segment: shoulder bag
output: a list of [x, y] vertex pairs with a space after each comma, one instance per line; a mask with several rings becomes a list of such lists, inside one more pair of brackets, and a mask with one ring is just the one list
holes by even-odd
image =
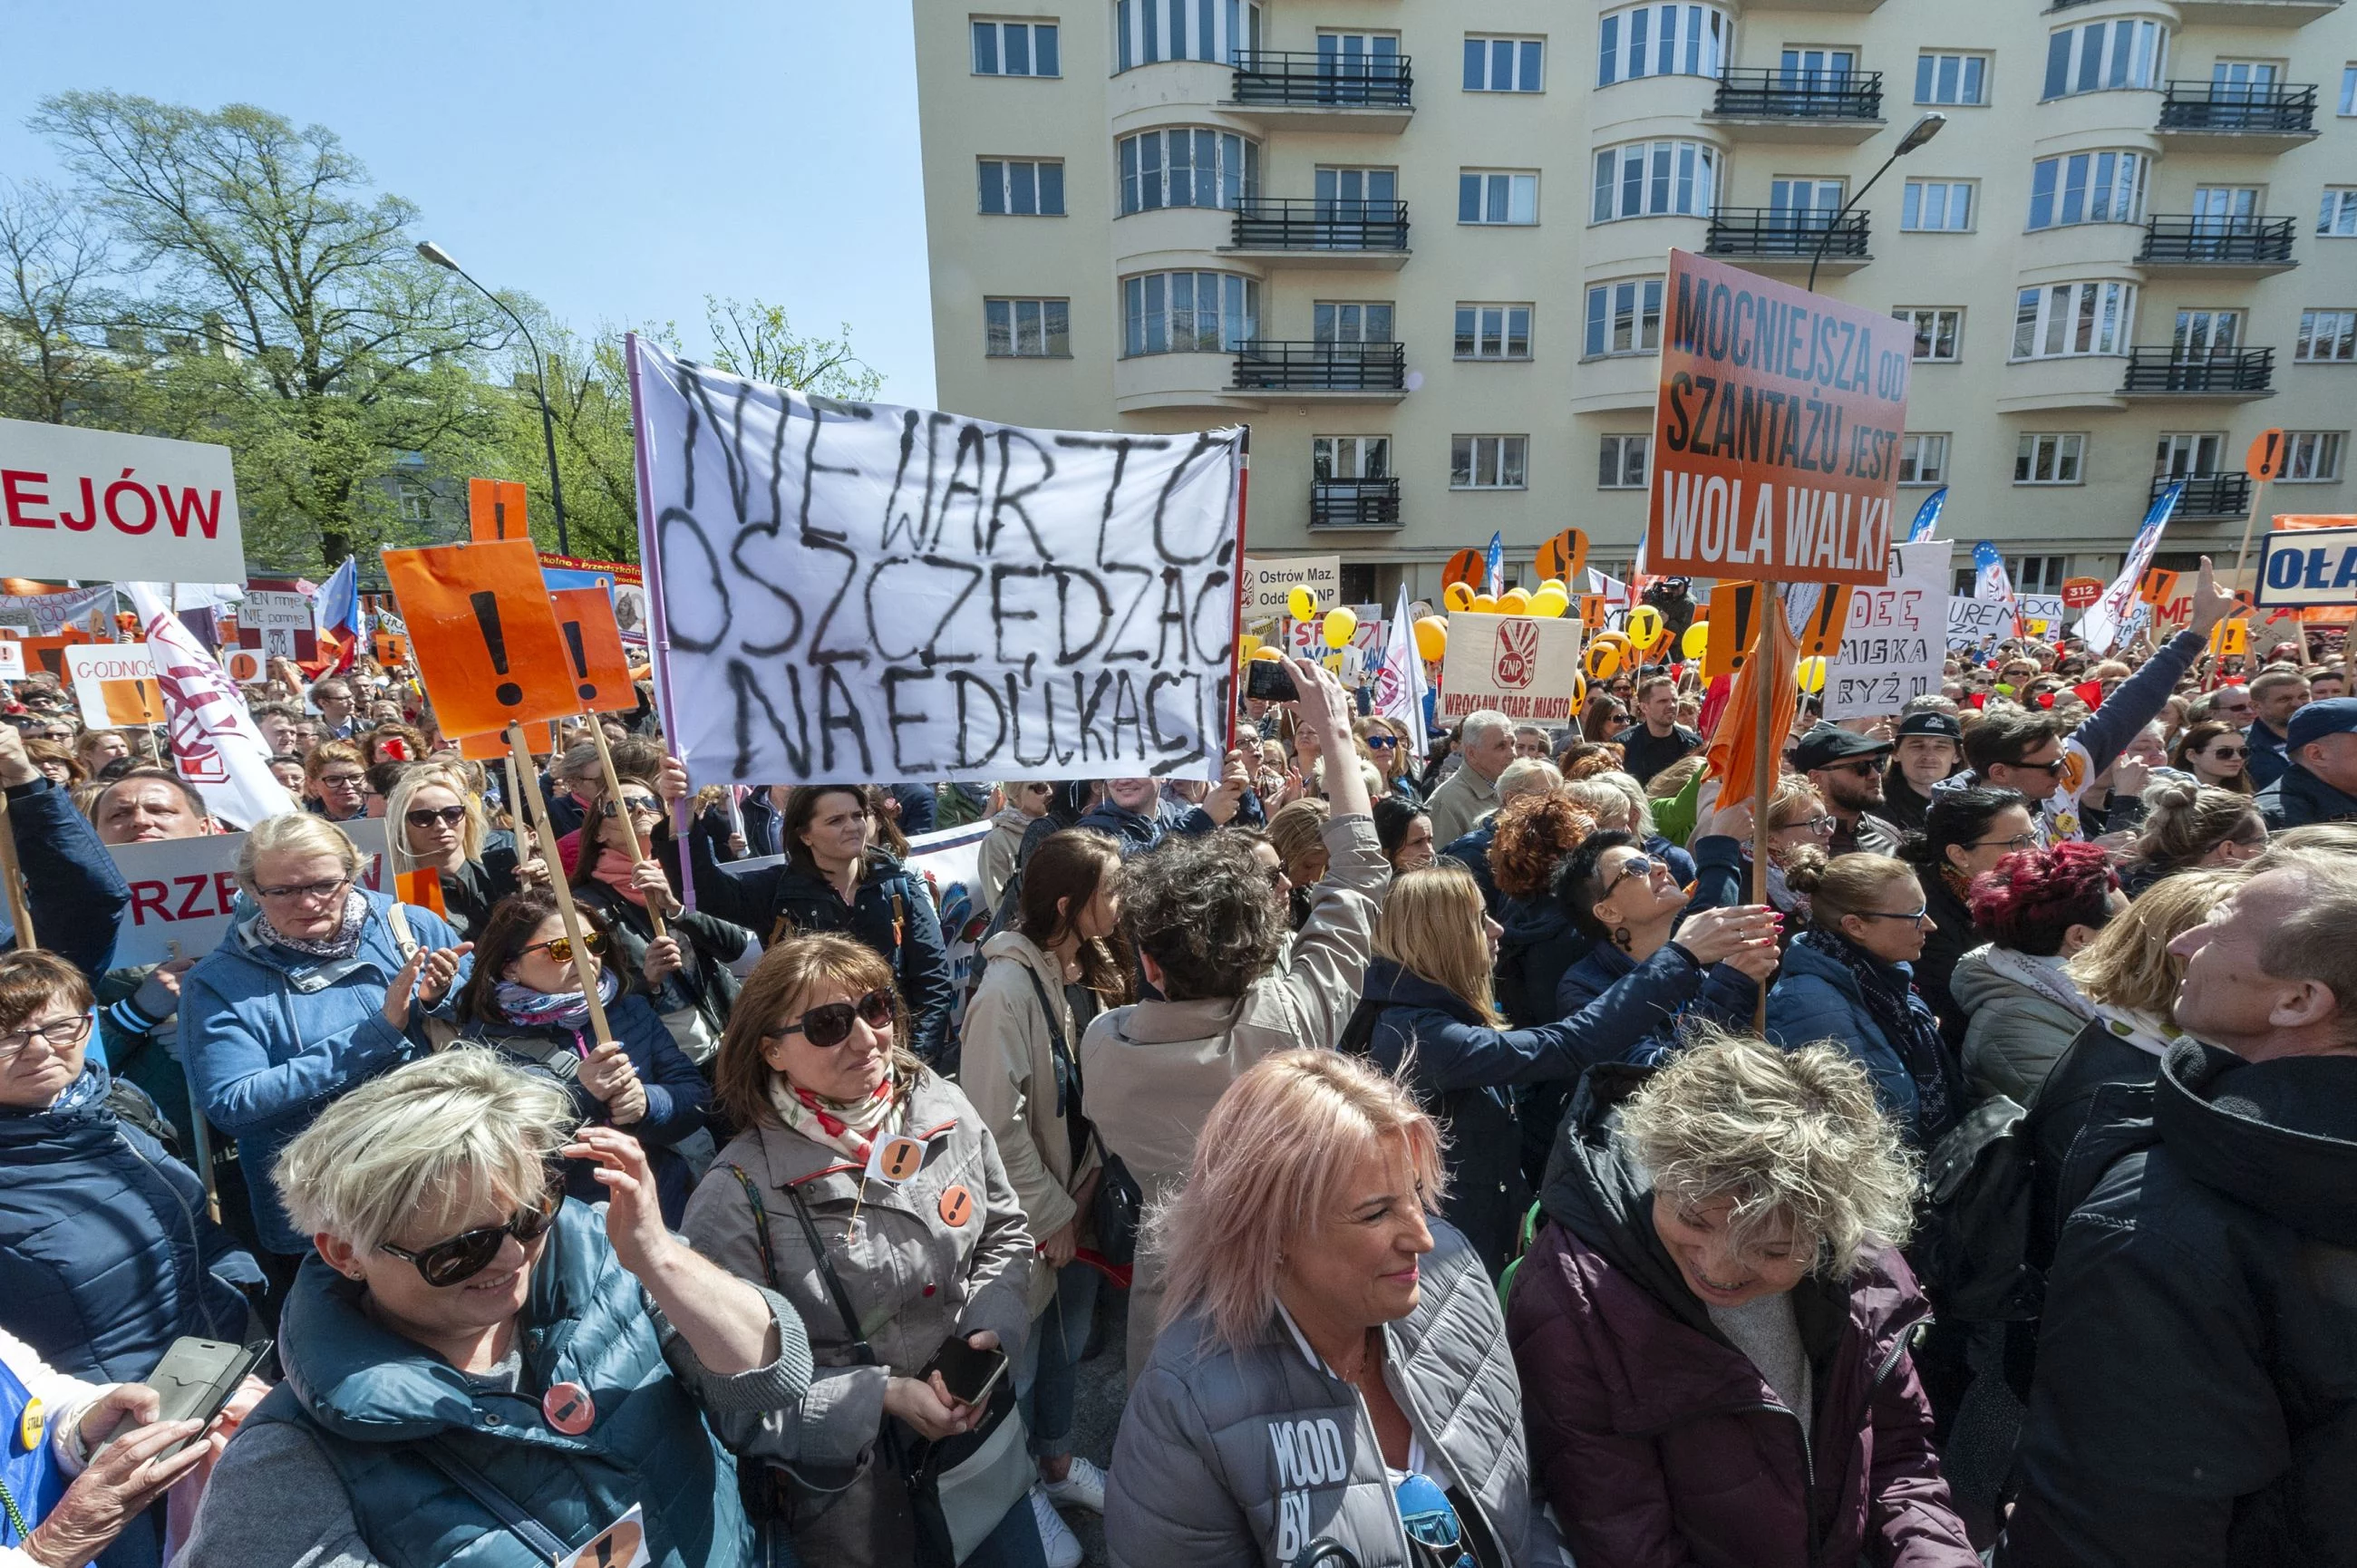
[[1098, 1256], [1114, 1268], [1134, 1267], [1143, 1204], [1143, 1192], [1122, 1161], [1104, 1147], [1086, 1116], [1079, 1068], [1063, 1035], [1059, 1012], [1039, 975], [1028, 964], [1019, 964], [1033, 988], [1049, 1031], [1057, 1081], [1057, 1106], [1071, 1143], [1072, 1167], [1076, 1170], [1084, 1163], [1088, 1144], [1095, 1142], [1102, 1159], [1090, 1216]]

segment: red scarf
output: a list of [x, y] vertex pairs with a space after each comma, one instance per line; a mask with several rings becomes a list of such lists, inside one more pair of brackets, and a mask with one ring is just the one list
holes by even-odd
[[593, 877], [632, 903], [643, 908], [647, 904], [647, 893], [634, 884], [633, 878], [638, 861], [622, 851], [610, 847], [604, 847], [592, 872]]

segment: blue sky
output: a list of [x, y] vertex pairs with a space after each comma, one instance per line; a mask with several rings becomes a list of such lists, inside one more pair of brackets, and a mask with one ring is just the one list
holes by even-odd
[[931, 406], [934, 389], [909, 7], [903, 0], [619, 3], [615, 0], [0, 0], [0, 33], [10, 66], [0, 76], [0, 177], [56, 176], [55, 154], [23, 126], [41, 97], [67, 89], [115, 90], [209, 108], [242, 101], [334, 129], [383, 188], [421, 209], [422, 229], [489, 285], [529, 292], [571, 326], [673, 319], [698, 348], [705, 295], [759, 298], [786, 306], [799, 331], [829, 335], [848, 321], [859, 355], [884, 373], [889, 401]]

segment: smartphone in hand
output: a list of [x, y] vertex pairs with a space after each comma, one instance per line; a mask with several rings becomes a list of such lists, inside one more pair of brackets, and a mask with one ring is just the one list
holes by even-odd
[[1008, 1358], [1001, 1349], [975, 1349], [963, 1337], [953, 1336], [945, 1340], [923, 1372], [926, 1378], [939, 1371], [949, 1392], [959, 1401], [976, 1409], [986, 1405], [1008, 1366]]

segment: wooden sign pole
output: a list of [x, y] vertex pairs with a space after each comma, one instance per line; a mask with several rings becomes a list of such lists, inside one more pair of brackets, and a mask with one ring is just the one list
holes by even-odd
[[[605, 810], [616, 812], [625, 812], [621, 797], [621, 782], [597, 714], [592, 713], [588, 728], [599, 755], [606, 788]], [[647, 910], [655, 938], [659, 940], [668, 934], [662, 912], [650, 904]], [[599, 851], [597, 832], [585, 824], [585, 835], [577, 853], [589, 855]], [[631, 853], [635, 864], [645, 864], [648, 858], [639, 854], [637, 836], [633, 828], [630, 832]]]
[[[1775, 775], [1773, 717], [1777, 694], [1766, 663], [1772, 647], [1770, 618], [1782, 616], [1780, 586], [1775, 581], [1762, 583], [1752, 657], [1757, 695], [1755, 749], [1752, 788], [1754, 819], [1751, 903], [1762, 906], [1769, 904], [1768, 879], [1770, 852], [1770, 786]], [[1755, 1031], [1764, 1036], [1768, 985], [1762, 982], [1758, 987], [1754, 1023]]]
[[30, 950], [38, 945], [19, 866], [16, 844], [5, 795], [0, 795], [0, 880], [5, 880], [7, 903], [15, 929], [16, 948], [20, 950]]
[[[501, 757], [506, 779], [511, 829], [517, 839], [519, 862], [534, 858], [534, 843], [530, 817], [522, 797], [516, 757], [511, 751]], [[537, 777], [528, 768], [525, 776]]]
[[[598, 980], [603, 971], [602, 961], [588, 952], [585, 938], [586, 930], [561, 865], [551, 865], [551, 878], [562, 923], [574, 950], [576, 972], [583, 984], [596, 1039], [600, 1046], [614, 1042], [599, 993]], [[535, 789], [526, 796], [540, 840], [554, 854], [557, 837], [551, 830], [544, 803]], [[529, 757], [522, 725], [511, 722], [507, 732], [513, 758], [521, 768]], [[592, 844], [584, 843], [581, 852], [587, 853]]]

